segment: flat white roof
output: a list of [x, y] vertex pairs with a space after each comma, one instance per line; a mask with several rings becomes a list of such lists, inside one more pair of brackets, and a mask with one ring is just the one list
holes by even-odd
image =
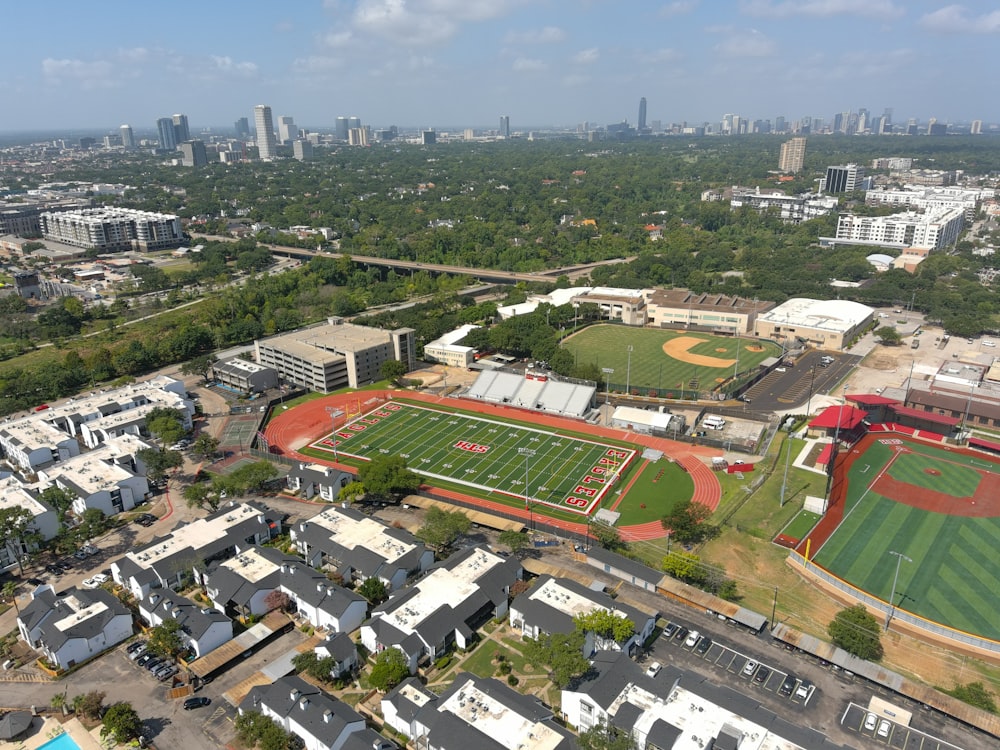
[[255, 583], [274, 573], [280, 566], [260, 554], [256, 548], [252, 548], [222, 563], [220, 567], [232, 571], [251, 583]]
[[0, 438], [19, 444], [22, 449], [29, 451], [45, 447], [54, 446], [73, 438], [47, 422], [38, 414], [4, 424], [0, 430]]
[[34, 497], [13, 474], [0, 480], [0, 509], [8, 509], [16, 507], [24, 508], [37, 517], [48, 510], [45, 505]]
[[[470, 332], [481, 327], [473, 324], [467, 324], [446, 333], [437, 339], [427, 344], [424, 348], [437, 347], [452, 347], [467, 336]], [[469, 350], [470, 347], [460, 346], [462, 347], [453, 347], [457, 350]]]
[[633, 424], [645, 425], [665, 429], [668, 427], [672, 418], [672, 414], [662, 413], [655, 411], [652, 412], [641, 408], [625, 406], [618, 406], [613, 413], [612, 419], [619, 422], [623, 421]]
[[217, 365], [236, 370], [240, 370], [249, 374], [254, 374], [263, 371], [271, 369], [270, 367], [237, 357], [235, 357], [219, 363]]
[[223, 537], [229, 529], [247, 520], [261, 515], [259, 509], [247, 504], [240, 504], [227, 508], [225, 513], [212, 518], [199, 519], [174, 531], [168, 536], [143, 549], [128, 552], [126, 556], [141, 568], [149, 568], [161, 559], [168, 557], [183, 549], [191, 548], [198, 550]]
[[452, 606], [465, 600], [478, 589], [477, 580], [492, 568], [504, 563], [504, 558], [481, 549], [477, 549], [470, 556], [453, 568], [438, 568], [414, 585], [417, 593], [409, 598], [394, 610], [382, 614], [384, 619], [405, 634], [409, 635], [432, 614], [445, 605]]
[[106, 611], [108, 607], [103, 601], [96, 601], [86, 606], [75, 596], [71, 596], [63, 597], [63, 602], [73, 610], [72, 614], [68, 615], [52, 624], [60, 631], [64, 632], [82, 622]]
[[549, 725], [528, 719], [494, 697], [478, 688], [473, 677], [466, 675], [466, 684], [440, 704], [439, 710], [451, 713], [509, 750], [520, 750], [525, 747], [534, 750], [547, 750], [557, 747], [564, 738]]
[[[571, 617], [592, 612], [596, 610], [611, 611], [605, 606], [598, 602], [564, 586], [556, 578], [549, 578], [543, 585], [531, 591], [529, 598], [545, 604]], [[613, 612], [618, 616], [625, 618], [624, 612]]]
[[849, 331], [874, 314], [874, 309], [862, 304], [846, 300], [818, 300], [806, 298], [793, 298], [758, 316], [758, 320], [786, 326], [831, 330], [842, 333]]
[[415, 548], [416, 544], [401, 541], [390, 534], [388, 527], [372, 518], [354, 519], [340, 512], [334, 505], [308, 520], [308, 523], [317, 525], [330, 532], [330, 539], [348, 549], [367, 549], [378, 554], [391, 564]]
[[73, 457], [38, 472], [39, 476], [51, 479], [62, 477], [71, 482], [89, 495], [117, 487], [119, 483], [136, 475], [111, 460], [121, 453], [104, 445], [93, 451]]

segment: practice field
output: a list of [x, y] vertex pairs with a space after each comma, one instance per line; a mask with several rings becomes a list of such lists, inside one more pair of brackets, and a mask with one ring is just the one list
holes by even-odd
[[615, 372], [606, 376], [615, 390], [624, 391], [627, 383], [629, 389], [653, 390], [658, 395], [668, 397], [680, 390], [704, 391], [713, 389], [735, 374], [755, 367], [766, 358], [780, 356], [781, 348], [772, 342], [694, 332], [638, 328], [621, 325], [594, 325], [571, 336], [563, 345], [574, 357], [579, 364], [590, 363], [602, 369], [611, 368]]
[[310, 447], [332, 457], [349, 457], [366, 461], [381, 454], [402, 455], [408, 466], [421, 475], [515, 498], [524, 498], [526, 491], [531, 503], [542, 503], [558, 509], [584, 515], [590, 514], [637, 455], [635, 450], [556, 434], [545, 430], [503, 423], [465, 413], [448, 412], [411, 404], [389, 402], [312, 443]]
[[[899, 570], [895, 604], [901, 609], [961, 631], [1000, 641], [1000, 620], [996, 616], [996, 594], [1000, 586], [1000, 466], [986, 457], [883, 434], [864, 437], [848, 459], [843, 505], [829, 511], [844, 516], [835, 529], [816, 536], [814, 545], [830, 534], [819, 550], [813, 549], [813, 561], [858, 588], [889, 601], [898, 562]], [[892, 552], [907, 556], [901, 562]]]

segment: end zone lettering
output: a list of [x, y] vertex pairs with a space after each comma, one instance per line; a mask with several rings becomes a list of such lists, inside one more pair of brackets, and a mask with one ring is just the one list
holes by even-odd
[[489, 446], [471, 443], [467, 441], [460, 441], [455, 443], [453, 447], [463, 450], [475, 453], [485, 453], [489, 450]]

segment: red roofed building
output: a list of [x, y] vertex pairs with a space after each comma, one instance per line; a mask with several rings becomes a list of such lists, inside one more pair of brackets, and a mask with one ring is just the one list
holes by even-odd
[[839, 432], [841, 437], [845, 439], [852, 439], [857, 436], [851, 434], [859, 428], [863, 430], [863, 422], [867, 416], [865, 411], [850, 405], [829, 406], [807, 425], [810, 437], [817, 437], [826, 436], [833, 437]]

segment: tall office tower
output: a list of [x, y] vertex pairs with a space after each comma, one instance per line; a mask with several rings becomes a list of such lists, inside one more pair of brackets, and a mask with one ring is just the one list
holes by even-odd
[[297, 139], [293, 141], [293, 155], [296, 160], [303, 161], [312, 160], [314, 155], [313, 145], [310, 141], [303, 139]]
[[970, 134], [982, 134], [982, 120], [978, 119], [972, 121], [970, 130]]
[[121, 126], [120, 127], [120, 134], [123, 147], [128, 150], [134, 149], [136, 145], [132, 127], [126, 124]]
[[510, 127], [509, 116], [505, 115], [500, 117], [500, 125], [499, 134], [501, 138], [510, 139]]
[[645, 97], [641, 97], [639, 105], [638, 120], [638, 130], [641, 132], [646, 130], [647, 108], [647, 102]]
[[733, 114], [725, 114], [722, 120], [720, 131], [725, 135], [729, 135], [732, 131], [733, 125]]
[[433, 130], [427, 130], [421, 132], [421, 143], [424, 145], [429, 145], [436, 144], [436, 132]]
[[335, 123], [335, 134], [338, 139], [344, 141], [348, 140], [350, 126], [349, 125], [348, 118], [343, 116], [337, 116]]
[[295, 125], [293, 117], [289, 116], [278, 116], [278, 139], [280, 143], [287, 144], [298, 138], [298, 130]]
[[787, 126], [786, 118], [783, 116], [778, 116], [775, 118], [774, 131], [777, 133], [782, 133], [786, 132]]
[[803, 166], [806, 147], [806, 138], [802, 137], [797, 137], [785, 142], [781, 145], [779, 163], [779, 170], [783, 172], [793, 174], [802, 170]]
[[837, 113], [834, 117], [832, 128], [834, 132], [846, 132], [848, 121], [848, 113]]
[[892, 124], [893, 108], [889, 107], [885, 107], [883, 114], [883, 117], [885, 117], [888, 124], [890, 125]]
[[190, 167], [197, 167], [206, 166], [208, 162], [206, 149], [203, 141], [196, 139], [183, 142], [179, 146], [182, 156], [181, 162], [183, 166]]
[[266, 161], [272, 161], [276, 155], [276, 142], [272, 118], [272, 111], [269, 105], [255, 105], [254, 110], [254, 119], [256, 131], [256, 141], [259, 152], [259, 159]]
[[366, 125], [365, 127], [350, 128], [348, 132], [348, 144], [354, 146], [369, 146], [369, 129]]
[[242, 117], [235, 121], [235, 130], [238, 138], [248, 138], [250, 135], [249, 119], [245, 117]]
[[361, 121], [359, 117], [355, 116], [349, 116], [348, 119], [348, 124], [349, 128], [361, 128]]
[[852, 192], [859, 188], [865, 174], [864, 168], [856, 164], [848, 164], [840, 166], [829, 166], [822, 184], [821, 189], [827, 193], [837, 193]]
[[157, 122], [158, 137], [161, 150], [170, 151], [176, 150], [177, 144], [173, 120], [170, 118], [159, 118]]
[[464, 131], [464, 137], [463, 135], [465, 141], [473, 141], [475, 138], [475, 134], [473, 128], [465, 128]]
[[191, 140], [187, 116], [183, 114], [173, 114], [172, 119], [175, 135], [175, 140], [177, 144]]
[[860, 108], [857, 116], [855, 132], [860, 133], [864, 133], [870, 126], [870, 122], [868, 110], [865, 108]]

